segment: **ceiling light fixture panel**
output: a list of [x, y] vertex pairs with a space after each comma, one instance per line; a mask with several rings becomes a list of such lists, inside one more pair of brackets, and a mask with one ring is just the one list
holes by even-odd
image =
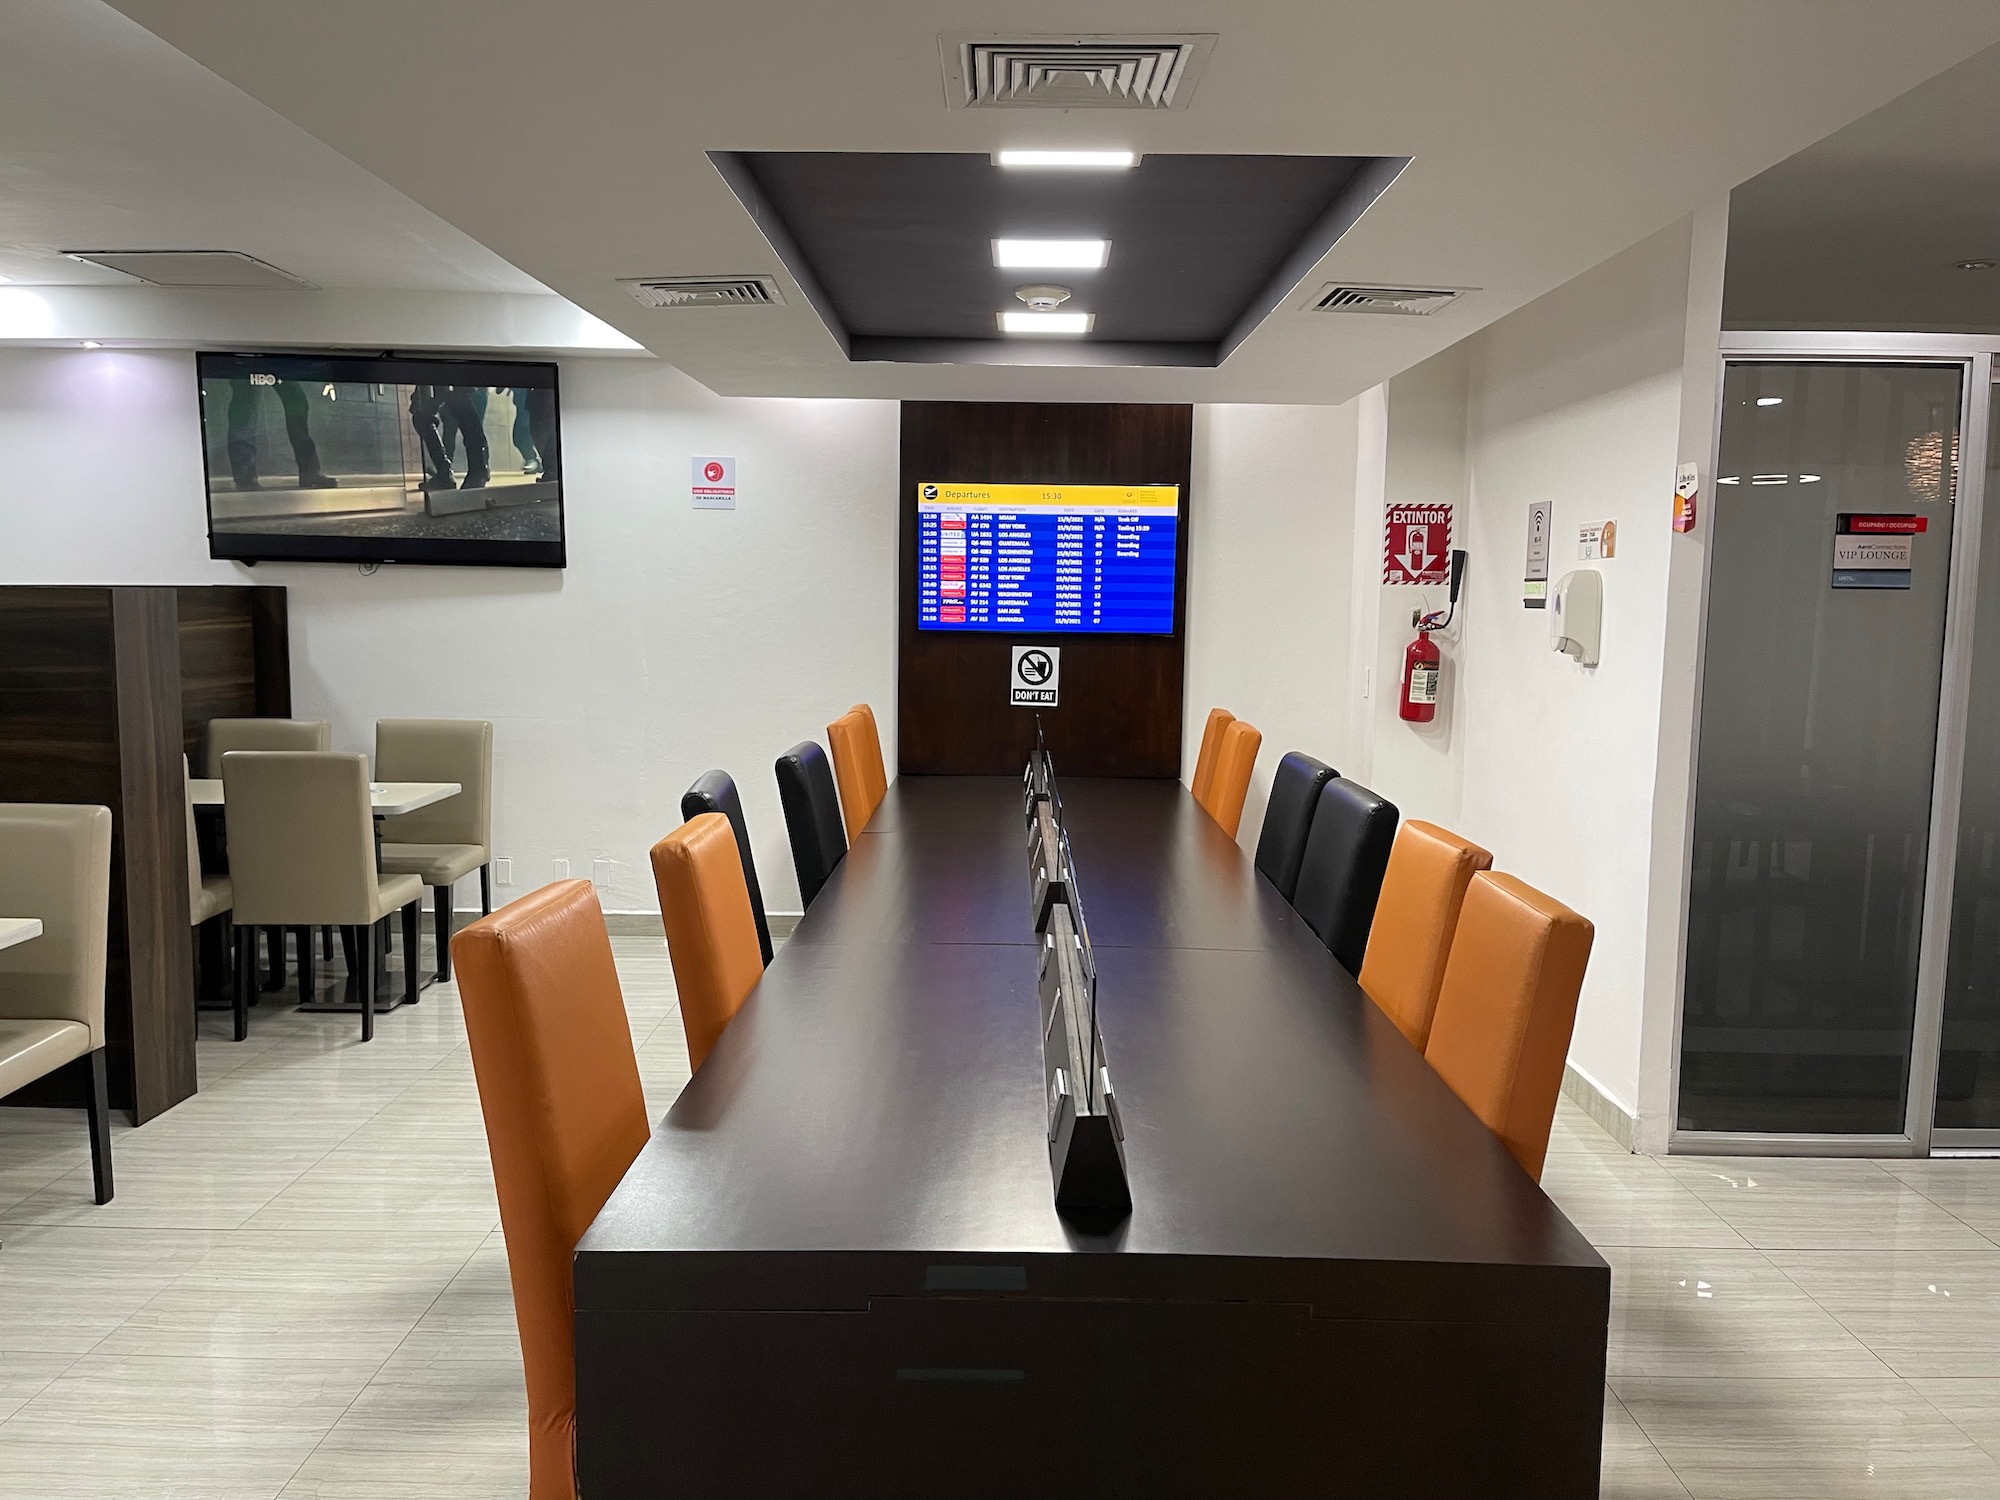
[[1039, 170], [1125, 170], [1136, 166], [1139, 157], [1137, 152], [1119, 149], [1092, 149], [1062, 150], [1056, 149], [1008, 148], [993, 153], [993, 162], [1001, 168]]
[[1094, 314], [1080, 312], [1002, 311], [998, 315], [1001, 332], [1014, 335], [1049, 336], [1078, 336], [1088, 333], [1094, 324]]
[[1100, 239], [1055, 240], [1051, 239], [1002, 239], [992, 240], [993, 262], [997, 267], [1023, 269], [1101, 269], [1107, 264], [1109, 241]]

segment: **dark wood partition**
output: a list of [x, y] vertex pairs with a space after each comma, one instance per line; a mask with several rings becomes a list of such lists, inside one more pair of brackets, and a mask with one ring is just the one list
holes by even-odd
[[[1193, 413], [1188, 405], [904, 402], [901, 414], [898, 771], [916, 774], [1011, 774], [1019, 771], [1033, 743], [1035, 710], [1008, 706], [1006, 689], [1013, 645], [1061, 646], [1060, 706], [1040, 711], [1051, 752], [1064, 775], [1176, 778], [1180, 776]], [[942, 632], [917, 629], [917, 485], [922, 482], [1177, 484], [1181, 493], [1174, 632], [1171, 636]]]
[[[281, 587], [62, 587], [0, 586], [0, 800], [103, 804], [113, 813], [113, 862], [107, 978], [107, 1045], [113, 1101], [140, 1124], [196, 1092], [195, 1021], [181, 755], [198, 748], [200, 729], [210, 717], [287, 713], [290, 699], [285, 592]], [[59, 1075], [12, 1097], [14, 1103], [57, 1103], [65, 1081]]]

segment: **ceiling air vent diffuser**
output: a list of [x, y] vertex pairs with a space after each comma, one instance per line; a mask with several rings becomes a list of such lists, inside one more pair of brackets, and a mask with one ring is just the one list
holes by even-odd
[[1105, 35], [1039, 36], [1023, 38], [946, 36], [940, 38], [948, 105], [953, 108], [1103, 108], [1148, 110], [1185, 108], [1216, 37], [1212, 34], [1130, 36]]
[[784, 300], [774, 279], [767, 276], [752, 275], [728, 277], [676, 277], [632, 279], [623, 283], [641, 303], [654, 308], [783, 305]]
[[1429, 315], [1457, 300], [1467, 289], [1363, 286], [1349, 284], [1328, 284], [1308, 305], [1308, 310], [1326, 312], [1364, 313], [1415, 316]]

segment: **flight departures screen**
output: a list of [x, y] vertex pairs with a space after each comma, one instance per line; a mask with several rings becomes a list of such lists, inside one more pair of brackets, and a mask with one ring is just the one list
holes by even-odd
[[1174, 631], [1179, 495], [1178, 485], [923, 483], [918, 486], [917, 539], [918, 627], [931, 630], [1170, 634]]

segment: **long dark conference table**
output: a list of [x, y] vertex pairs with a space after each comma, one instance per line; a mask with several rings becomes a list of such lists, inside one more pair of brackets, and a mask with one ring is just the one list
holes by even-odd
[[1597, 1495], [1610, 1274], [1591, 1247], [1365, 996], [1233, 842], [1176, 782], [1062, 779], [1061, 794], [1098, 962], [1099, 1020], [1122, 1118], [1133, 1209], [1115, 1228], [1078, 1228], [1053, 1208], [1021, 785], [1016, 778], [901, 778], [578, 1246], [575, 1263], [579, 1477], [592, 1500], [659, 1495], [940, 1500], [1062, 1492], [1100, 1497], [1564, 1497]]

